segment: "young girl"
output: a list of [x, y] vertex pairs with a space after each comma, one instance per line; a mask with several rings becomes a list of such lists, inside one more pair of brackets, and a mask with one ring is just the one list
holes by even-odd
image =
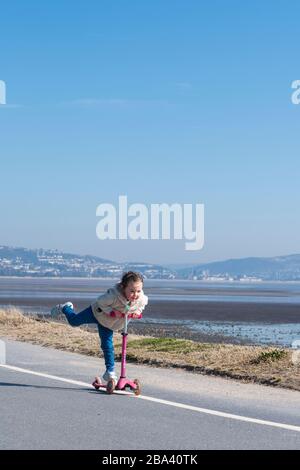
[[125, 323], [125, 315], [128, 314], [128, 322], [132, 318], [141, 318], [144, 309], [148, 302], [148, 298], [143, 292], [143, 278], [140, 273], [129, 271], [123, 275], [121, 281], [112, 288], [108, 289], [106, 293], [98, 298], [97, 301], [81, 312], [76, 314], [71, 302], [55, 306], [51, 311], [51, 315], [54, 316], [63, 313], [71, 326], [79, 326], [85, 324], [97, 324], [101, 346], [104, 355], [106, 370], [103, 376], [103, 380], [107, 381], [111, 379], [118, 380], [114, 368], [114, 355], [113, 332], [123, 328]]

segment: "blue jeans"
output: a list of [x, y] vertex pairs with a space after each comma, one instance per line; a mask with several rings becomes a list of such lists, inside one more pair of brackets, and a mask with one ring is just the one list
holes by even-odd
[[107, 328], [101, 325], [97, 320], [94, 315], [90, 306], [76, 315], [75, 311], [70, 307], [66, 305], [63, 309], [63, 313], [64, 313], [68, 322], [72, 326], [79, 326], [85, 324], [96, 324], [98, 328], [101, 346], [104, 356], [106, 368], [111, 373], [114, 369], [114, 353], [113, 334], [113, 330]]

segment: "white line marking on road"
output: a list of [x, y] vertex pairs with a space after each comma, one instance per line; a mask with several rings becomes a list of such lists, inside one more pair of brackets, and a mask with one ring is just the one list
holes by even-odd
[[300, 432], [300, 426], [298, 426], [281, 423], [246, 417], [244, 416], [227, 413], [208, 409], [193, 406], [165, 400], [144, 396], [139, 396], [138, 398], [163, 404], [176, 407], [194, 411], [201, 413], [212, 415], [229, 419], [231, 419], [263, 425], [270, 426]]
[[[43, 373], [38, 372], [13, 366], [5, 365], [1, 365], [0, 363], [0, 367], [9, 369], [14, 371], [37, 376], [50, 379], [59, 381], [88, 388], [94, 390], [95, 390], [93, 386], [90, 384], [85, 382], [77, 381], [60, 377]], [[114, 393], [120, 394], [131, 395], [133, 395], [129, 392], [116, 390]]]
[[[143, 395], [136, 396], [129, 392], [123, 391], [115, 391], [116, 394], [128, 395], [135, 398], [175, 407], [224, 418], [230, 419], [262, 425], [274, 427], [297, 432], [300, 432], [300, 426], [298, 426], [252, 418], [208, 409], [185, 404], [156, 398]], [[68, 383], [92, 389], [92, 385], [88, 383], [64, 378], [52, 375], [37, 372], [13, 366], [5, 365], [0, 364], [0, 367], [19, 372]]]

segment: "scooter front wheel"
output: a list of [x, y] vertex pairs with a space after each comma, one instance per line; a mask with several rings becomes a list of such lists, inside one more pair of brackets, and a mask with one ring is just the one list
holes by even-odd
[[134, 381], [133, 381], [136, 386], [135, 391], [134, 389], [134, 394], [137, 396], [141, 394], [141, 391], [142, 389], [140, 381], [138, 379], [134, 379]]
[[107, 382], [106, 389], [106, 390], [108, 394], [112, 394], [114, 391], [116, 387], [116, 382], [112, 379], [111, 379]]

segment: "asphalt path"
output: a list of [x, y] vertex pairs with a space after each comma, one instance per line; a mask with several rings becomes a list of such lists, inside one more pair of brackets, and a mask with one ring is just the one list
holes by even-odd
[[129, 378], [139, 378], [143, 384], [142, 396], [120, 393], [111, 395], [95, 391], [90, 385], [93, 377], [103, 371], [103, 360], [15, 341], [5, 341], [6, 348], [6, 360], [0, 364], [0, 449], [36, 449], [153, 450], [261, 449], [300, 449], [300, 396], [299, 392], [195, 374], [180, 370], [156, 368], [128, 364], [127, 369]]

